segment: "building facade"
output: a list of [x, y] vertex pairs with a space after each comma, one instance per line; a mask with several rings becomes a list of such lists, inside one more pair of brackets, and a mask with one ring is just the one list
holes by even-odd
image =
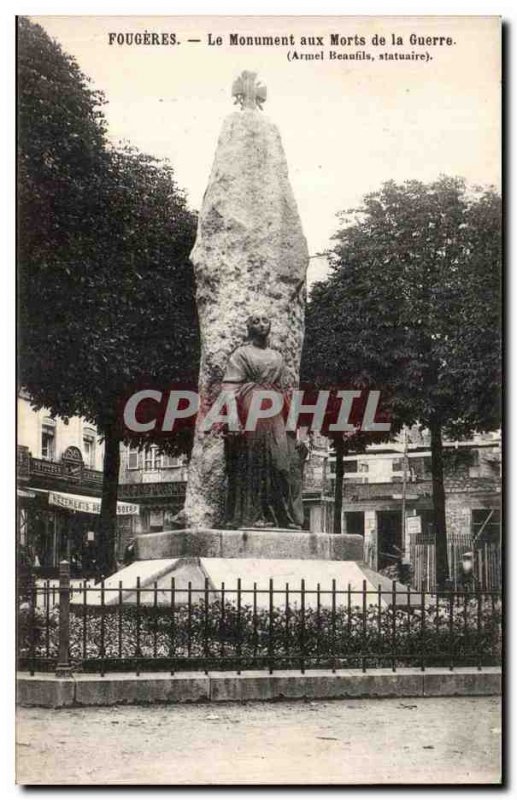
[[[18, 554], [29, 566], [41, 575], [56, 576], [60, 559], [68, 559], [75, 575], [86, 575], [95, 568], [96, 542], [102, 489], [103, 443], [96, 428], [83, 418], [55, 419], [46, 409], [34, 410], [27, 395], [21, 393], [18, 399]], [[404, 558], [412, 563], [414, 585], [418, 588], [432, 589], [434, 566], [434, 529], [430, 441], [427, 433], [414, 428], [389, 443], [369, 446], [363, 454], [345, 456], [341, 531], [363, 536], [365, 560], [376, 570], [386, 570]], [[501, 434], [476, 435], [471, 441], [444, 442], [444, 463], [449, 569], [451, 580], [456, 581], [465, 554], [472, 553], [478, 581], [487, 587], [500, 585], [501, 561]], [[117, 514], [116, 559], [122, 563], [135, 536], [165, 531], [174, 526], [174, 518], [184, 506], [187, 476], [187, 458], [170, 456], [154, 445], [142, 450], [122, 445]], [[303, 439], [308, 449], [303, 482], [304, 530], [319, 532], [333, 532], [335, 457], [326, 438], [314, 432]]]
[[[399, 437], [393, 442], [368, 447], [364, 454], [346, 456], [344, 460], [342, 531], [363, 535], [365, 560], [376, 570], [385, 570], [405, 558], [412, 563], [414, 584], [418, 588], [432, 588], [434, 569], [434, 525], [430, 441], [427, 433], [414, 428]], [[444, 442], [444, 476], [450, 581], [458, 582], [463, 558], [471, 552], [479, 583], [488, 587], [500, 585], [501, 561], [501, 442], [500, 432], [474, 436], [470, 441]], [[324, 458], [325, 441], [320, 441], [314, 470], [309, 466], [308, 474], [322, 478], [319, 487], [313, 486], [310, 498], [312, 519], [318, 517], [332, 529], [332, 516], [329, 509], [333, 502], [335, 483], [335, 456], [328, 447], [325, 472], [318, 472], [318, 466]], [[311, 451], [309, 462], [315, 457]]]
[[124, 445], [121, 452], [119, 495], [121, 501], [139, 504], [139, 513], [124, 520], [119, 526], [120, 535], [119, 556], [122, 560], [125, 548], [136, 535], [160, 532], [171, 528], [173, 517], [183, 508], [186, 491], [187, 469], [187, 460], [185, 456], [172, 457], [162, 452], [155, 444], [143, 451]]
[[[17, 498], [17, 553], [21, 565], [44, 577], [56, 577], [60, 560], [67, 559], [71, 565], [72, 575], [79, 577], [94, 574], [96, 563], [96, 547], [102, 488], [104, 447], [97, 429], [85, 419], [78, 417], [67, 419], [52, 416], [47, 409], [34, 410], [27, 394], [21, 392], [18, 397]], [[138, 515], [139, 509], [137, 504], [118, 502], [117, 517], [121, 532], [127, 525], [126, 519]]]

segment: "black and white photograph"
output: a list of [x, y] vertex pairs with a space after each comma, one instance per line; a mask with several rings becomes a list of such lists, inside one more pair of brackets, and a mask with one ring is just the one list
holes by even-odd
[[20, 15], [16, 17], [16, 784], [23, 786], [372, 786], [496, 787], [502, 785], [503, 552], [502, 431], [502, 54], [501, 16], [446, 16], [292, 16]]

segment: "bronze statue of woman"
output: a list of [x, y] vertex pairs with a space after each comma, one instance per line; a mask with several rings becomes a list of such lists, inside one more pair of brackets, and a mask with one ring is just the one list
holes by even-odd
[[[299, 529], [303, 523], [303, 510], [301, 496], [301, 476], [303, 459], [294, 434], [286, 431], [284, 413], [281, 411], [274, 416], [258, 419], [253, 430], [228, 431], [225, 438], [225, 454], [228, 484], [225, 526], [232, 529], [245, 528], [288, 528]], [[247, 319], [248, 342], [236, 349], [230, 357], [223, 380], [223, 391], [234, 393], [240, 418], [246, 421], [254, 390], [265, 390], [277, 392], [282, 396], [282, 407], [287, 401], [283, 356], [267, 345], [271, 326], [269, 317], [254, 315]]]

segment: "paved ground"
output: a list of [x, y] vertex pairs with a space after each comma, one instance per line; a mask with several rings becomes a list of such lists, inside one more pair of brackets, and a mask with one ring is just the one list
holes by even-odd
[[17, 781], [26, 784], [265, 784], [280, 783], [305, 784], [446, 782], [457, 783], [497, 783], [500, 778], [500, 698], [477, 698], [397, 699], [199, 705], [183, 706], [123, 707], [51, 710], [19, 709], [17, 717]]

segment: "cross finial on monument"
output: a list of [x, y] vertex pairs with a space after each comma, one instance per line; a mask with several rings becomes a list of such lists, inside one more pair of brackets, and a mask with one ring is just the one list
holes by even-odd
[[240, 104], [241, 109], [253, 109], [257, 108], [262, 109], [262, 105], [267, 98], [267, 89], [264, 84], [256, 82], [257, 73], [248, 71], [243, 71], [239, 77], [233, 82], [232, 89], [232, 95], [234, 98], [234, 104]]

